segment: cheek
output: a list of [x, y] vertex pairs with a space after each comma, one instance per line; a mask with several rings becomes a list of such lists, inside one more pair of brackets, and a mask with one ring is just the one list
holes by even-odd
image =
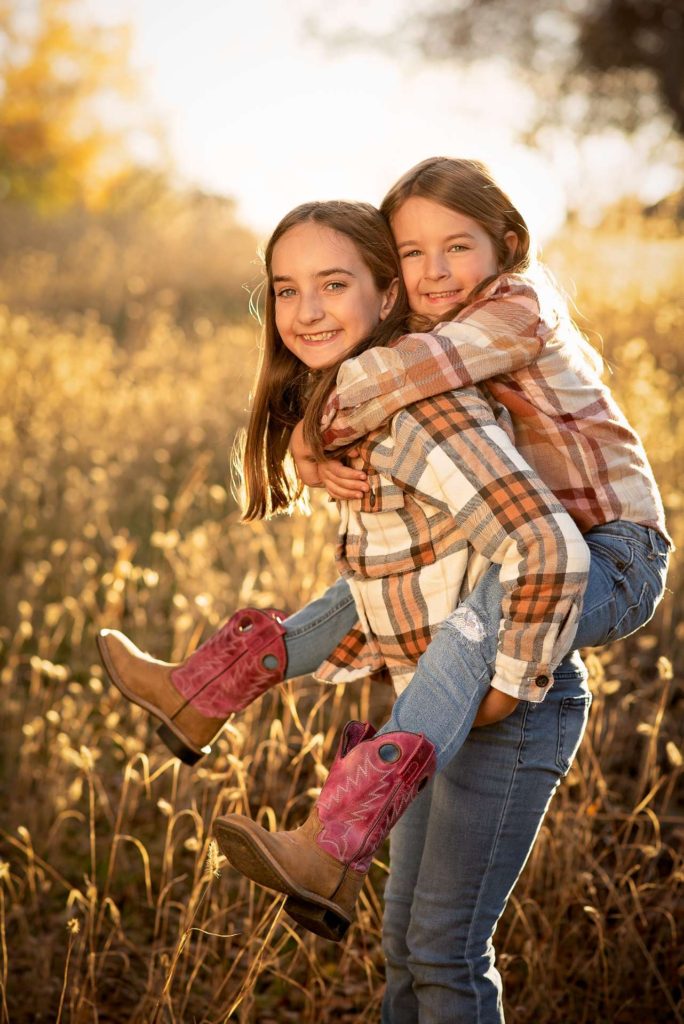
[[275, 323], [277, 331], [282, 337], [287, 333], [287, 318], [282, 310], [276, 310], [275, 315]]
[[480, 282], [493, 275], [497, 274], [499, 269], [495, 256], [491, 255], [480, 259], [474, 262], [471, 266], [471, 271], [472, 285], [473, 287]]
[[406, 290], [410, 294], [416, 290], [420, 277], [420, 271], [417, 264], [407, 264], [403, 263], [401, 268], [402, 276]]
[[488, 256], [482, 260], [481, 271], [481, 279], [498, 273], [501, 265], [497, 254], [492, 244]]
[[349, 322], [354, 324], [354, 331], [359, 334], [359, 341], [373, 329], [379, 321], [383, 298], [373, 287], [367, 287], [363, 292], [360, 298], [349, 302], [347, 309], [349, 316]]

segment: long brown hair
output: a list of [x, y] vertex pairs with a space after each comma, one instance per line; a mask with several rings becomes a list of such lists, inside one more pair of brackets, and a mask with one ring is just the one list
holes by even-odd
[[[487, 232], [493, 244], [499, 269], [497, 273], [479, 283], [465, 302], [455, 307], [454, 312], [473, 300], [487, 285], [504, 271], [523, 273], [529, 269], [532, 261], [530, 233], [525, 220], [510, 198], [496, 182], [485, 164], [475, 160], [460, 158], [434, 157], [422, 161], [407, 172], [392, 186], [381, 203], [380, 211], [389, 224], [400, 207], [412, 196], [431, 200], [453, 211], [472, 218]], [[517, 244], [512, 253], [504, 238], [511, 231], [516, 234]], [[449, 314], [440, 314], [440, 319], [449, 319]]]
[[317, 374], [311, 373], [284, 345], [276, 327], [272, 261], [275, 245], [292, 228], [308, 221], [322, 225], [350, 238], [368, 268], [379, 291], [386, 291], [397, 278], [398, 294], [392, 310], [370, 335], [343, 358], [348, 358], [372, 346], [385, 345], [404, 330], [408, 308], [393, 239], [387, 224], [377, 209], [369, 204], [357, 202], [331, 201], [308, 203], [298, 206], [281, 220], [268, 241], [264, 254], [265, 296], [263, 339], [249, 422], [238, 455], [244, 520], [257, 519], [293, 510], [303, 491], [288, 455], [288, 446], [293, 428], [303, 417], [305, 437], [317, 454], [321, 455], [320, 418], [327, 397], [334, 384], [341, 361]]

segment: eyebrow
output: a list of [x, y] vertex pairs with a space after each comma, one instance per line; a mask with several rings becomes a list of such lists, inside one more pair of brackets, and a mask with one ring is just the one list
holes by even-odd
[[[333, 275], [343, 275], [354, 278], [355, 276], [350, 270], [339, 267], [334, 267], [319, 271], [313, 276], [316, 278], [322, 278]], [[273, 277], [273, 283], [279, 283], [294, 280], [290, 275], [278, 275]]]
[[[447, 236], [443, 241], [447, 242], [462, 238], [474, 240], [475, 236], [467, 232], [460, 232]], [[421, 244], [419, 240], [408, 240], [396, 243], [398, 249], [408, 245], [417, 245]]]

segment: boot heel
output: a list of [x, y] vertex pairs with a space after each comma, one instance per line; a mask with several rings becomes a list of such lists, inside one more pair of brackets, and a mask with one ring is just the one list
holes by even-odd
[[289, 896], [284, 905], [284, 909], [294, 921], [315, 934], [338, 943], [343, 939], [349, 927], [350, 923], [347, 919], [331, 910], [295, 896]]
[[161, 724], [157, 730], [157, 734], [174, 755], [187, 765], [192, 766], [202, 759], [206, 754], [210, 752], [210, 747], [203, 748], [202, 752], [198, 753], [186, 744], [165, 724]]

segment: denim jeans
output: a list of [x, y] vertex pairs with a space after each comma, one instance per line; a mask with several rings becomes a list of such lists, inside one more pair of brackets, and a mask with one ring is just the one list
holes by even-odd
[[[470, 661], [477, 675], [480, 663], [461, 638], [454, 652], [453, 632], [447, 623], [431, 644], [433, 671], [437, 679], [429, 694], [416, 692], [409, 701], [402, 700], [416, 684], [424, 691], [422, 672], [396, 702], [393, 717], [398, 725], [427, 714], [437, 722], [442, 755], [456, 751], [425, 792], [396, 824], [390, 839], [390, 877], [386, 888], [383, 942], [387, 965], [387, 984], [382, 1013], [382, 1024], [430, 1024], [466, 1021], [470, 1024], [504, 1024], [500, 977], [495, 965], [494, 930], [532, 847], [553, 794], [572, 763], [585, 728], [590, 702], [583, 666], [576, 652], [568, 655], [554, 673], [554, 685], [541, 704], [521, 702], [511, 716], [494, 725], [470, 731], [473, 703], [461, 696], [454, 706], [467, 711], [444, 726], [443, 681], [447, 666]], [[627, 635], [649, 620], [663, 592], [668, 559], [666, 542], [655, 531], [617, 522], [590, 532], [585, 538], [592, 552], [589, 579], [575, 644], [595, 647]], [[492, 569], [471, 596], [476, 614], [485, 615], [484, 593], [493, 596]], [[442, 663], [434, 657], [442, 649]], [[476, 692], [484, 686], [478, 677]]]
[[[487, 691], [496, 653], [502, 592], [500, 587], [498, 566], [491, 566], [463, 605], [474, 611], [484, 628], [484, 639], [473, 641], [458, 629], [459, 615], [449, 617], [438, 631], [420, 660], [411, 683], [395, 702], [390, 719], [379, 729], [381, 733], [398, 730], [424, 733], [435, 744], [439, 771], [443, 769], [465, 741], [482, 698]], [[599, 646], [630, 634], [650, 619], [664, 591], [668, 555], [667, 542], [655, 531], [622, 521], [593, 529], [585, 537], [591, 553], [589, 577], [574, 646]]]
[[358, 620], [353, 597], [345, 580], [339, 578], [324, 594], [285, 620], [285, 641], [287, 656], [286, 678], [294, 678], [314, 672], [332, 652]]
[[[391, 874], [387, 885], [383, 940], [387, 963], [387, 985], [382, 1018], [384, 1024], [466, 1021], [470, 1024], [502, 1024], [501, 981], [494, 965], [493, 932], [535, 839], [552, 796], [571, 763], [585, 728], [590, 699], [580, 658], [571, 653], [554, 673], [554, 685], [540, 704], [521, 702], [510, 717], [494, 725], [470, 731], [477, 708], [488, 688], [496, 648], [501, 596], [497, 567], [490, 568], [466, 602], [488, 625], [485, 640], [474, 644], [446, 620], [419, 661], [412, 682], [395, 703], [391, 718], [381, 731], [402, 730], [425, 733], [436, 745], [440, 773], [397, 822], [390, 839]], [[595, 647], [630, 634], [650, 619], [663, 592], [667, 562], [667, 545], [657, 532], [624, 521], [592, 529], [585, 537], [591, 553], [589, 579], [575, 645]], [[319, 628], [308, 607], [286, 621], [286, 647], [290, 653], [290, 625], [295, 619], [293, 645], [306, 637], [307, 664], [303, 645], [296, 646], [299, 671], [313, 671], [356, 619], [344, 599], [344, 585], [339, 583], [322, 600], [315, 614], [325, 619], [326, 644], [318, 640]]]
[[502, 1024], [503, 1018], [501, 978], [495, 964], [494, 930], [533, 845], [554, 792], [569, 769], [584, 731], [591, 699], [583, 670], [571, 664], [556, 672], [554, 685], [542, 703], [521, 702], [511, 716], [496, 724], [472, 730], [455, 756], [411, 805], [397, 823], [390, 836], [390, 874], [385, 891], [383, 934], [387, 985], [382, 1007], [382, 1024]]

